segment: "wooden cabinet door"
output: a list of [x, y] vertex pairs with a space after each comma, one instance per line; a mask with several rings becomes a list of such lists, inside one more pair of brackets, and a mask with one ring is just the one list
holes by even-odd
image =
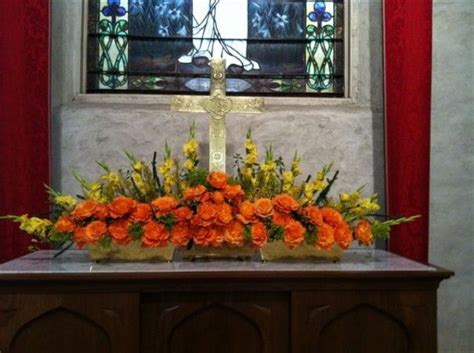
[[5, 353], [129, 353], [138, 351], [139, 296], [134, 294], [126, 294], [113, 293], [109, 294], [32, 294], [0, 295], [0, 352]]
[[436, 291], [408, 291], [404, 292], [364, 290], [356, 291], [336, 291], [304, 292], [292, 293], [292, 353], [432, 353], [436, 353]]
[[282, 293], [202, 293], [168, 293], [147, 295], [142, 298], [141, 317], [142, 337], [142, 352], [173, 353], [289, 353], [289, 325], [288, 296]]

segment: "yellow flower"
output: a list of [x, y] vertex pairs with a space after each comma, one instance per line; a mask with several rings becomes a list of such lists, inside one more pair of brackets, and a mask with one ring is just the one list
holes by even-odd
[[258, 152], [255, 144], [251, 138], [247, 138], [245, 141], [246, 156], [244, 160], [244, 162], [247, 166], [252, 165], [257, 163], [258, 156]]
[[250, 152], [252, 153], [247, 154], [244, 160], [244, 163], [247, 165], [253, 165], [257, 163], [258, 155], [256, 151], [254, 152]]
[[148, 193], [150, 189], [148, 185], [144, 181], [142, 177], [139, 173], [135, 172], [133, 172], [131, 177], [134, 183], [142, 195], [146, 194]]
[[275, 171], [276, 169], [276, 163], [273, 161], [266, 161], [262, 166], [262, 170], [267, 173], [271, 173]]
[[106, 202], [106, 198], [103, 196], [101, 191], [102, 187], [100, 183], [92, 183], [88, 185], [88, 191], [86, 197], [88, 199], [94, 200], [101, 203]]
[[189, 170], [190, 170], [194, 169], [195, 165], [193, 161], [189, 159], [187, 159], [183, 164], [184, 169]]
[[100, 177], [101, 180], [108, 182], [111, 186], [115, 186], [119, 185], [121, 180], [119, 176], [115, 173], [113, 172], [111, 172], [107, 174]]
[[369, 198], [364, 198], [360, 203], [360, 207], [364, 210], [370, 212], [375, 212], [379, 210], [380, 208], [380, 206], [374, 201], [373, 201]]
[[283, 191], [287, 193], [293, 188], [294, 183], [294, 179], [295, 179], [293, 174], [292, 171], [285, 171], [282, 176], [283, 176]]
[[304, 198], [305, 202], [310, 202], [313, 200], [315, 192], [315, 190], [313, 186], [313, 183], [307, 183], [305, 184], [304, 185], [304, 191], [303, 189], [304, 194]]
[[141, 174], [143, 171], [144, 166], [143, 162], [139, 161], [138, 161], [134, 163], [133, 164], [132, 166], [133, 168], [136, 172]]
[[324, 190], [324, 189], [327, 185], [327, 183], [323, 180], [318, 179], [312, 182], [312, 187], [314, 191], [319, 191], [317, 192]]
[[183, 146], [183, 152], [186, 158], [195, 159], [197, 158], [198, 152], [198, 147], [199, 147], [198, 143], [195, 138], [190, 138]]
[[165, 176], [168, 174], [170, 174], [174, 166], [174, 161], [171, 159], [165, 159], [161, 165], [160, 164], [159, 171], [160, 173]]
[[58, 194], [54, 199], [54, 203], [62, 207], [67, 209], [71, 209], [76, 205], [77, 201], [77, 200], [72, 197], [72, 196], [64, 194]]
[[52, 225], [51, 221], [47, 219], [42, 219], [35, 217], [28, 218], [28, 215], [23, 215], [18, 217], [17, 221], [20, 222], [20, 229], [26, 232], [31, 235], [37, 235], [41, 237], [45, 237], [48, 231]]

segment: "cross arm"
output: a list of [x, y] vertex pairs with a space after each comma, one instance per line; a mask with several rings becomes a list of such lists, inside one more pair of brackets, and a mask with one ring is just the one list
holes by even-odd
[[229, 97], [232, 102], [232, 107], [231, 112], [236, 113], [264, 113], [264, 102], [263, 98], [253, 97]]
[[203, 107], [205, 101], [208, 100], [208, 97], [202, 96], [185, 96], [179, 95], [177, 96], [173, 96], [171, 100], [171, 111], [176, 112], [204, 112], [206, 111]]

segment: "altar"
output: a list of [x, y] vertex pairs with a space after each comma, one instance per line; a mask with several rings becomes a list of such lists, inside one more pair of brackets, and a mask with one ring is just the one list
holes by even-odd
[[205, 352], [326, 353], [437, 352], [437, 289], [440, 282], [454, 273], [434, 266], [421, 264], [381, 250], [368, 257], [366, 250], [348, 250], [339, 263], [235, 261], [184, 261], [177, 259], [169, 263], [136, 262], [132, 263], [95, 263], [90, 261], [85, 251], [70, 250], [55, 258], [56, 251], [46, 250], [33, 253], [0, 266], [0, 351], [16, 353], [57, 352], [119, 353], [144, 352], [192, 353]]

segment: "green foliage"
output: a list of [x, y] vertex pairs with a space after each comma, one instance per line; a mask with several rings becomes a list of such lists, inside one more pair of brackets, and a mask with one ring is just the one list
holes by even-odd
[[73, 234], [71, 233], [61, 233], [57, 231], [54, 227], [52, 227], [49, 233], [49, 238], [51, 241], [52, 242], [62, 244], [73, 239]]
[[134, 223], [129, 226], [128, 230], [134, 240], [140, 240], [144, 233], [144, 230], [141, 224], [139, 223]]
[[99, 239], [99, 245], [104, 248], [106, 248], [110, 247], [111, 243], [112, 243], [112, 239], [110, 235], [107, 235]]
[[267, 226], [269, 237], [269, 241], [273, 241], [282, 240], [284, 237], [284, 230], [283, 228], [272, 223], [268, 226]]
[[206, 185], [207, 181], [206, 181], [208, 174], [208, 170], [201, 168], [196, 168], [192, 170], [185, 174], [184, 178], [187, 183], [190, 187], [194, 187], [200, 184], [205, 185]]
[[164, 224], [167, 229], [170, 230], [172, 229], [176, 221], [176, 219], [175, 215], [171, 213], [168, 213], [165, 215], [157, 218], [163, 224]]
[[244, 228], [244, 237], [245, 241], [250, 242], [252, 241], [251, 229], [250, 225], [246, 225]]
[[317, 237], [316, 232], [309, 232], [308, 230], [305, 234], [305, 240], [306, 244], [310, 245], [314, 245], [316, 241]]
[[377, 220], [373, 222], [372, 227], [372, 233], [374, 238], [387, 239], [389, 238], [391, 227], [390, 225], [384, 222], [381, 222]]

